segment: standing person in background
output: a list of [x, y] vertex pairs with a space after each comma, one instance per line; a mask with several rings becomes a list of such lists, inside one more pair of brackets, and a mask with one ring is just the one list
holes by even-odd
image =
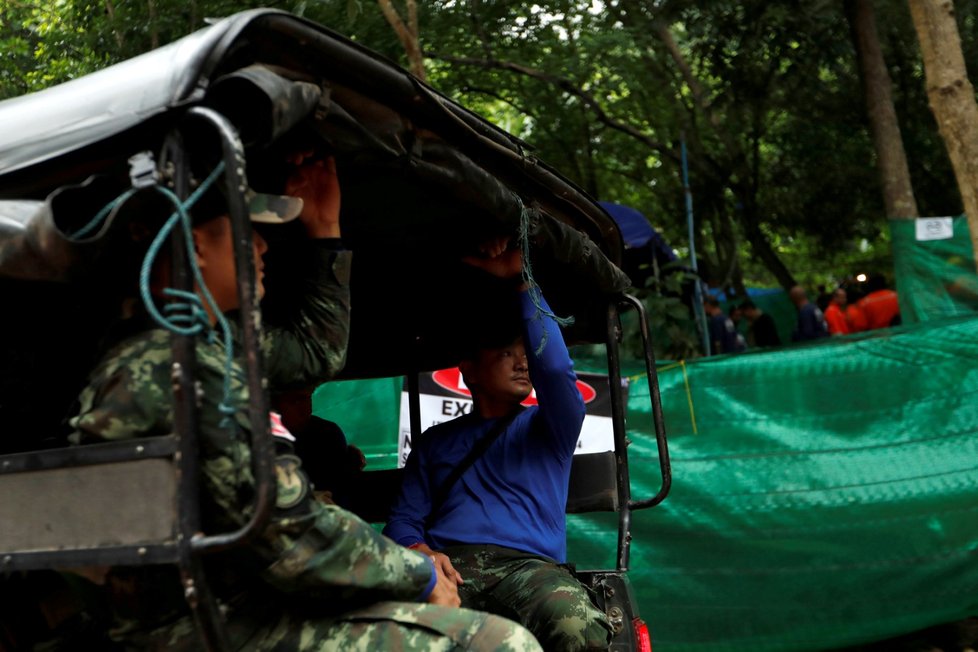
[[759, 348], [781, 346], [782, 343], [773, 318], [759, 309], [751, 300], [745, 300], [740, 307], [749, 323], [748, 336], [748, 345]]
[[857, 306], [866, 320], [864, 330], [871, 330], [893, 326], [901, 324], [898, 298], [896, 292], [888, 288], [886, 278], [881, 274], [875, 273], [870, 275], [867, 281], [867, 295], [858, 302]]
[[729, 308], [728, 313], [730, 320], [733, 322], [735, 331], [735, 351], [740, 352], [747, 350], [747, 342], [745, 337], [741, 330], [740, 325], [744, 318], [743, 312], [741, 306], [732, 303]]
[[848, 302], [847, 293], [844, 288], [839, 287], [835, 290], [829, 303], [825, 311], [825, 319], [828, 326], [829, 333], [834, 336], [849, 334], [851, 331], [845, 312]]
[[859, 302], [864, 296], [857, 285], [852, 285], [847, 288], [847, 297], [848, 303], [845, 309], [845, 314], [850, 333], [854, 333], [867, 330], [867, 323], [866, 318], [859, 306]]
[[797, 326], [792, 335], [792, 341], [807, 341], [825, 337], [829, 335], [823, 312], [814, 304], [809, 301], [806, 291], [800, 286], [793, 286], [789, 292], [789, 298], [795, 305], [798, 312]]
[[825, 313], [833, 298], [834, 294], [826, 291], [826, 287], [823, 283], [817, 286], [816, 298], [815, 303], [819, 309]]
[[710, 342], [710, 355], [718, 355], [724, 353], [730, 353], [738, 351], [737, 346], [736, 330], [733, 322], [723, 311], [717, 299], [707, 296], [704, 300], [704, 306], [708, 321], [708, 330]]

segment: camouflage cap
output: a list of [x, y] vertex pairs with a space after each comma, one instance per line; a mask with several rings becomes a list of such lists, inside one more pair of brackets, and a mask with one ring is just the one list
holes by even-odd
[[250, 218], [252, 222], [268, 224], [282, 224], [293, 220], [301, 214], [304, 204], [301, 198], [284, 195], [275, 195], [259, 193], [249, 189], [246, 194], [250, 212]]
[[[301, 214], [303, 207], [303, 200], [297, 197], [262, 193], [257, 192], [249, 187], [245, 191], [244, 198], [248, 206], [251, 221], [256, 223], [273, 224], [283, 224], [291, 221]], [[228, 214], [229, 210], [226, 195], [226, 191], [222, 184], [215, 184], [197, 200], [191, 210], [195, 223], [201, 223]]]

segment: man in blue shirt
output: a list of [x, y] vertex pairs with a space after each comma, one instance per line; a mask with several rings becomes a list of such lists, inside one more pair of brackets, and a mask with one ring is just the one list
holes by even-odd
[[800, 286], [793, 286], [789, 292], [789, 298], [795, 305], [798, 311], [797, 324], [796, 328], [792, 334], [793, 341], [805, 341], [823, 338], [829, 336], [828, 328], [822, 310], [808, 300], [806, 291]]
[[738, 346], [737, 333], [734, 323], [723, 311], [718, 300], [708, 295], [704, 300], [704, 306], [708, 319], [708, 330], [710, 338], [710, 355], [716, 355], [741, 351], [743, 348]]
[[[594, 606], [586, 590], [565, 565], [566, 551], [565, 511], [571, 462], [586, 411], [560, 330], [538, 288], [518, 285], [523, 333], [480, 347], [459, 365], [474, 402], [472, 413], [430, 428], [413, 449], [407, 461], [402, 489], [384, 532], [397, 542], [430, 555], [445, 575], [457, 581], [463, 606], [505, 615], [524, 624], [547, 650], [607, 649], [612, 631], [605, 614]], [[507, 250], [503, 242], [489, 246], [486, 257], [466, 260], [499, 278], [521, 280], [522, 262], [518, 250]], [[446, 479], [482, 438], [496, 430], [499, 435], [450, 487], [444, 487]], [[538, 405], [522, 409], [521, 404], [535, 387]]]

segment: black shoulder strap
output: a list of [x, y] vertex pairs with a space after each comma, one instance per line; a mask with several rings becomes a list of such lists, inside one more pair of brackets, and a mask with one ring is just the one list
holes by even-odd
[[465, 457], [464, 457], [432, 495], [431, 507], [428, 515], [425, 520], [426, 528], [431, 526], [435, 516], [447, 499], [451, 490], [461, 477], [486, 451], [492, 444], [505, 430], [522, 410], [522, 408], [508, 416], [500, 418], [483, 437], [476, 442]]

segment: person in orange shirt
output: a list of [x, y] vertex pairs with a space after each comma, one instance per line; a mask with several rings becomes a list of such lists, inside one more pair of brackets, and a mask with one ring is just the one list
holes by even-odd
[[825, 319], [828, 325], [829, 333], [833, 336], [844, 335], [851, 332], [846, 316], [845, 311], [848, 302], [846, 290], [840, 287], [833, 292], [832, 298], [825, 311]]
[[865, 316], [857, 305], [864, 296], [857, 286], [852, 286], [847, 289], [847, 297], [848, 303], [844, 311], [850, 334], [867, 330], [867, 322]]
[[869, 330], [894, 326], [900, 324], [900, 313], [897, 295], [893, 290], [888, 289], [885, 277], [881, 274], [871, 274], [867, 282], [868, 294], [856, 304], [865, 319], [865, 330]]

